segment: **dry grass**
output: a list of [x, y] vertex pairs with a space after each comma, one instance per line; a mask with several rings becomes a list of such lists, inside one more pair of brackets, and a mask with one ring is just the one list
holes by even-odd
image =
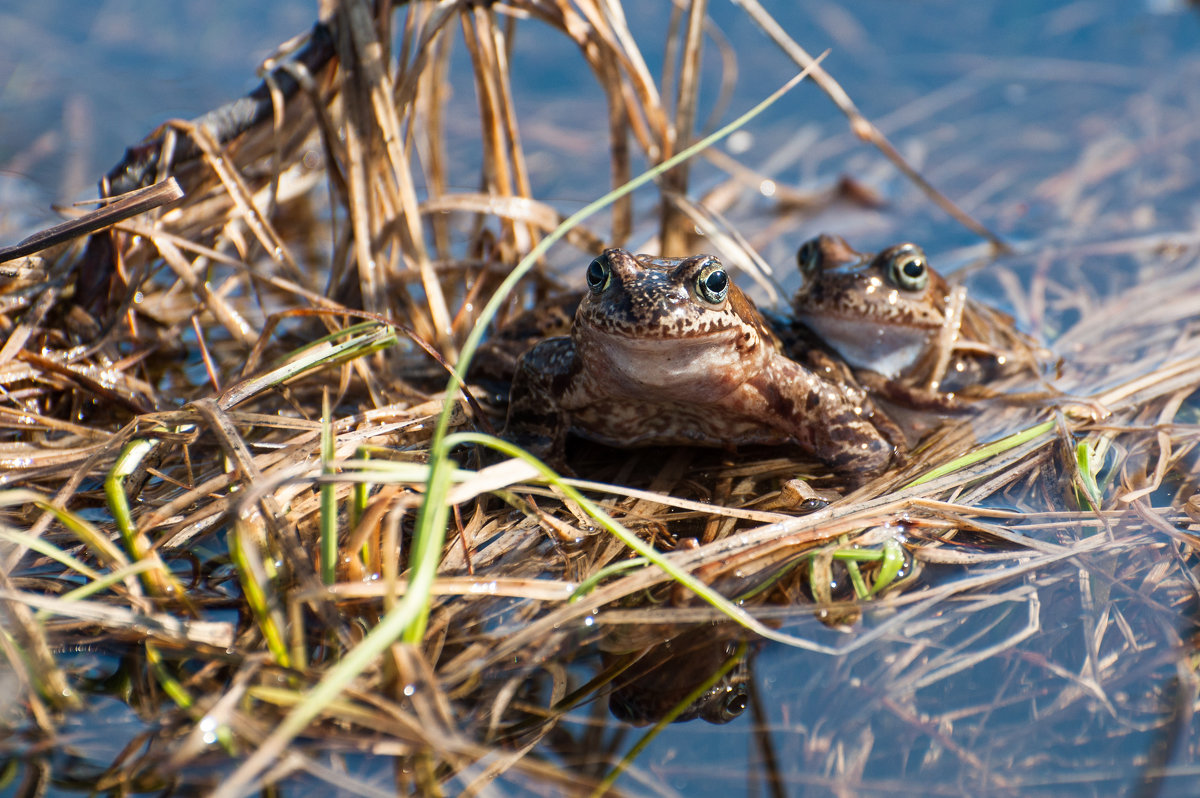
[[[171, 174], [186, 190], [184, 201], [92, 237], [86, 251], [64, 247], [6, 266], [0, 370], [3, 473], [0, 592], [5, 660], [28, 714], [12, 724], [28, 761], [4, 775], [32, 792], [50, 776], [43, 758], [90, 689], [68, 651], [87, 646], [121, 657], [134, 680], [122, 699], [155, 723], [97, 775], [97, 790], [158, 789], [172, 781], [229, 795], [298, 770], [360, 794], [393, 794], [338, 770], [329, 757], [376, 754], [395, 764], [390, 777], [403, 791], [480, 793], [506, 783], [530, 792], [589, 791], [615, 772], [616, 752], [599, 748], [600, 714], [580, 733], [560, 721], [609, 689], [622, 668], [678, 629], [723, 618], [611, 535], [604, 516], [653, 545], [669, 565], [735, 598], [762, 634], [822, 655], [835, 680], [878, 655], [878, 646], [945, 633], [948, 647], [875, 665], [901, 726], [936, 729], [934, 746], [979, 772], [986, 788], [1018, 788], [1022, 776], [982, 757], [949, 729], [974, 724], [1002, 700], [956, 680], [978, 662], [1038, 656], [1061, 683], [1047, 702], [1056, 713], [1090, 700], [1114, 708], [1114, 692], [1140, 678], [1120, 653], [1156, 645], [1168, 664], [1190, 649], [1196, 585], [1200, 272], [1182, 267], [1098, 305], [1057, 274], [1026, 282], [1004, 270], [1023, 322], [1078, 316], [1053, 344], [1068, 357], [1053, 385], [1076, 400], [987, 404], [930, 432], [907, 465], [847, 495], [819, 466], [775, 452], [674, 451], [666, 458], [580, 446], [572, 465], [587, 481], [548, 479], [517, 459], [484, 468], [474, 448], [455, 449], [460, 468], [448, 470], [448, 533], [423, 614], [373, 656], [359, 641], [402, 601], [426, 543], [414, 538], [424, 507], [438, 417], [450, 402], [449, 431], [496, 428], [504, 408], [481, 388], [446, 394], [448, 370], [502, 280], [563, 218], [549, 201], [533, 196], [507, 60], [530, 16], [576, 44], [604, 94], [614, 187], [691, 144], [698, 114], [695, 73], [705, 6], [697, 2], [679, 16], [680, 68], [669, 91], [655, 82], [616, 4], [518, 2], [500, 7], [421, 2], [373, 19], [365, 3], [342, 1], [296, 59], [287, 55], [237, 136], [192, 123], [171, 123], [127, 164], [148, 169], [111, 175], [117, 188]], [[762, 261], [715, 209], [687, 200], [687, 171], [673, 171], [661, 182], [663, 247], [694, 250], [698, 224], [747, 270]], [[1040, 605], [1074, 591], [1087, 610], [1085, 665], [1056, 655], [1068, 642], [1040, 628]], [[607, 229], [580, 224], [565, 235], [578, 252], [551, 260], [584, 262], [600, 246], [626, 244], [634, 228], [628, 196], [606, 215]], [[460, 36], [476, 84], [478, 138], [466, 138], [446, 80]], [[1183, 663], [1174, 705], [1129, 716], [1129, 729], [1190, 729], [1195, 676]], [[856, 785], [875, 738], [868, 727], [849, 756], [810, 754], [814, 783]], [[912, 697], [933, 686], [978, 694], [977, 707], [961, 716], [917, 719]], [[507, 316], [558, 290], [552, 269], [540, 262], [505, 307]], [[819, 68], [820, 81], [866, 139], [880, 136]], [[852, 636], [795, 627], [814, 612], [832, 627], [854, 624], [865, 609], [874, 620]], [[478, 169], [478, 191], [452, 189], [466, 147]], [[308, 710], [292, 711], [333, 672], [345, 676]], [[1080, 244], [1052, 254], [1081, 265], [1092, 251]], [[815, 679], [798, 700], [822, 704]], [[816, 494], [833, 503], [807, 513]], [[1154, 258], [1145, 241], [1129, 250]]]

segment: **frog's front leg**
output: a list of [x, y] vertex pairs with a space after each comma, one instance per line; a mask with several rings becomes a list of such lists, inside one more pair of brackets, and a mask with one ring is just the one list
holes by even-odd
[[773, 364], [769, 379], [758, 384], [758, 389], [778, 411], [798, 443], [839, 472], [861, 479], [878, 475], [897, 459], [903, 446], [903, 435], [891, 420], [873, 406], [865, 392], [853, 383], [827, 380], [796, 362], [781, 358]]
[[865, 392], [858, 388], [829, 382], [814, 390], [820, 410], [812, 420], [813, 446], [818, 456], [837, 470], [860, 478], [876, 476], [903, 459], [904, 435], [892, 420], [874, 406]]
[[565, 462], [565, 443], [570, 421], [559, 400], [568, 387], [577, 369], [573, 343], [569, 337], [556, 337], [541, 341], [523, 354], [518, 361], [510, 392], [508, 414], [503, 437], [542, 459], [554, 468], [560, 468]]

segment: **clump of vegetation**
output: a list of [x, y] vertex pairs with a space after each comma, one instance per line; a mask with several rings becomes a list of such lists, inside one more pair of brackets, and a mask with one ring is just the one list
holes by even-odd
[[[4, 266], [0, 476], [0, 601], [11, 729], [2, 780], [32, 795], [53, 778], [130, 792], [189, 787], [231, 796], [297, 772], [369, 795], [379, 790], [338, 763], [373, 753], [404, 791], [481, 793], [499, 779], [550, 791], [604, 790], [624, 767], [617, 740], [599, 740], [606, 696], [670, 642], [716, 622], [720, 657], [648, 721], [687, 713], [762, 637], [852, 664], [917, 623], [946, 629], [951, 645], [888, 677], [900, 704], [986, 659], [1023, 656], [1054, 663], [1063, 641], [1039, 627], [1038, 603], [1075, 591], [1090, 612], [1090, 649], [1052, 702], [1059, 709], [1138, 679], [1120, 650], [1158, 644], [1168, 661], [1187, 640], [1173, 630], [1194, 608], [1198, 508], [1196, 419], [1200, 364], [1195, 274], [1128, 292], [1120, 320], [1092, 306], [1053, 343], [1058, 352], [1088, 349], [1057, 376], [1055, 397], [981, 404], [976, 413], [942, 419], [901, 467], [852, 491], [817, 463], [768, 449], [745, 455], [682, 448], [662, 455], [579, 446], [573, 476], [555, 474], [495, 437], [505, 406], [466, 366], [496, 316], [500, 321], [562, 291], [551, 263], [585, 262], [603, 246], [626, 244], [635, 231], [630, 191], [657, 178], [658, 248], [679, 254], [712, 245], [747, 271], [762, 261], [716, 210], [689, 198], [688, 156], [701, 150], [699, 80], [706, 4], [693, 1], [668, 32], [678, 63], [655, 81], [616, 3], [550, 4], [518, 1], [503, 6], [409, 3], [397, 10], [344, 1], [305, 38], [269, 62], [262, 89], [195, 122], [171, 122], [138, 146], [105, 179], [114, 195], [172, 176], [184, 188], [183, 200]], [[508, 61], [530, 20], [571, 41], [594, 73], [607, 116], [612, 194], [570, 217], [533, 192]], [[142, 724], [111, 762], [55, 759], [67, 720], [94, 711], [101, 695], [128, 705]], [[749, 12], [846, 111], [856, 132], [900, 158], [828, 76], [751, 2]], [[1196, 689], [1184, 668], [1176, 704], [1136, 692], [1145, 730], [1183, 725]], [[475, 79], [477, 135], [468, 136], [446, 75], [462, 67]], [[876, 618], [858, 637], [791, 628], [814, 613], [834, 630], [853, 626], [865, 610]], [[596, 706], [595, 727], [577, 735], [563, 719]], [[998, 247], [998, 239], [957, 211], [909, 168], [933, 198]], [[969, 764], [980, 760], [947, 733], [939, 743]], [[458, 190], [464, 160], [476, 171], [478, 190]], [[970, 629], [996, 605], [1006, 610], [986, 622], [986, 646]], [[858, 778], [849, 756], [829, 778]], [[454, 60], [460, 29], [467, 59]]]

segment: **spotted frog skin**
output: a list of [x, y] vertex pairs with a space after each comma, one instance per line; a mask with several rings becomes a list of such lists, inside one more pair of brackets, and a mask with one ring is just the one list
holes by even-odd
[[923, 250], [913, 243], [900, 243], [873, 255], [856, 252], [841, 237], [822, 235], [801, 245], [796, 258], [805, 282], [792, 301], [796, 320], [852, 368], [857, 379], [873, 392], [905, 406], [951, 410], [961, 408], [956, 388], [978, 395], [977, 384], [1018, 368], [1036, 369], [1035, 345], [1015, 329], [1011, 317], [965, 297], [964, 289], [953, 289], [931, 268]]
[[544, 457], [561, 462], [567, 432], [612, 446], [688, 445], [721, 447], [756, 444], [796, 446], [837, 469], [869, 476], [885, 470], [894, 455], [891, 421], [874, 411], [862, 389], [826, 380], [782, 354], [780, 342], [751, 302], [732, 283], [720, 261], [709, 254], [677, 259], [637, 255], [610, 248], [587, 267], [588, 290], [576, 312], [570, 335], [544, 339], [521, 356], [512, 385], [506, 437]]

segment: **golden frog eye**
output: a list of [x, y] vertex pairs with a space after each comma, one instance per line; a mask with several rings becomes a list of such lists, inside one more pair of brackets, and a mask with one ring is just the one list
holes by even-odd
[[722, 265], [714, 260], [710, 260], [706, 266], [698, 273], [696, 283], [697, 292], [702, 299], [714, 305], [722, 303], [728, 295], [729, 279], [727, 274]]
[[929, 268], [923, 251], [919, 248], [911, 245], [904, 246], [892, 256], [888, 265], [888, 277], [893, 284], [906, 291], [918, 291], [924, 289], [929, 283]]
[[807, 241], [801, 245], [797, 252], [797, 260], [799, 268], [803, 274], [810, 275], [817, 272], [820, 264], [820, 248], [818, 240], [814, 238]]
[[594, 294], [599, 294], [608, 286], [611, 276], [611, 269], [606, 259], [602, 256], [594, 259], [589, 265], [586, 272], [586, 280], [589, 287]]

